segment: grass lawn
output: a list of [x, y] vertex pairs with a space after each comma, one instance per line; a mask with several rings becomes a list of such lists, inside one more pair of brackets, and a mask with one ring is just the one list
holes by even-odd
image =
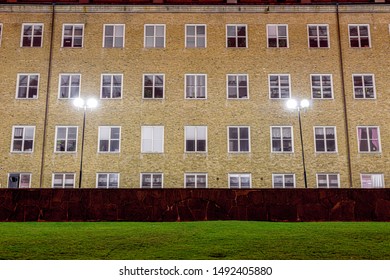
[[116, 222], [38, 223], [0, 223], [0, 259], [21, 259], [25, 260], [38, 259], [53, 259], [66, 260], [70, 259], [97, 260], [103, 260], [107, 259], [116, 260], [126, 259], [133, 260], [174, 260], [179, 259], [192, 260], [235, 259], [239, 260], [252, 259], [286, 259], [290, 260], [317, 259], [390, 259], [390, 223], [362, 222], [274, 223], [270, 222], [215, 221], [211, 222], [151, 223]]

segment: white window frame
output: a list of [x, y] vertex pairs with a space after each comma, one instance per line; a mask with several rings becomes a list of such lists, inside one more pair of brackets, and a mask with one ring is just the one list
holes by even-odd
[[[161, 49], [166, 48], [166, 25], [164, 24], [145, 24], [144, 27], [144, 48], [149, 48], [147, 49], [154, 48]], [[163, 37], [163, 46], [156, 46], [156, 37], [157, 39], [156, 28], [159, 27], [163, 27], [164, 34]], [[146, 35], [146, 31], [147, 27], [153, 27], [153, 36], [148, 36]], [[152, 37], [153, 39], [153, 46], [147, 46], [147, 37]]]
[[[272, 188], [277, 189], [295, 189], [296, 187], [296, 177], [294, 173], [273, 173], [272, 176]], [[275, 187], [275, 177], [278, 176], [282, 176], [283, 180], [283, 186], [281, 187]], [[293, 187], [286, 187], [286, 176], [290, 176], [292, 175], [293, 177]]]
[[[358, 148], [358, 152], [361, 153], [366, 154], [377, 153], [381, 153], [382, 146], [381, 143], [380, 130], [379, 126], [357, 126], [357, 134]], [[370, 128], [374, 128], [377, 129], [378, 139], [377, 139], [379, 147], [379, 149], [377, 150], [370, 150], [372, 149], [370, 144], [372, 140], [372, 139], [369, 138], [369, 130]], [[360, 127], [362, 129], [366, 129], [367, 133], [368, 151], [361, 151], [361, 146], [360, 144], [361, 140], [359, 136], [359, 131]]]
[[3, 25], [4, 24], [0, 23], [0, 48], [2, 44], [2, 39], [3, 29]]
[[[200, 48], [202, 49], [207, 48], [207, 25], [205, 24], [185, 24], [185, 48], [189, 48], [191, 49], [196, 48]], [[204, 46], [199, 46], [198, 43], [198, 38], [202, 38], [204, 37], [198, 34], [197, 35], [197, 31], [198, 27], [204, 27], [205, 31], [204, 38]], [[195, 40], [195, 46], [188, 46], [187, 41], [188, 37], [193, 37]], [[195, 35], [190, 35], [189, 36], [187, 28], [190, 27], [194, 27], [195, 29]]]
[[[96, 173], [96, 188], [101, 189], [115, 189], [120, 188], [120, 173], [110, 172], [98, 172], [100, 173]], [[110, 184], [110, 177], [114, 175], [118, 176], [117, 177], [117, 181], [118, 185], [114, 187], [113, 186], [109, 186]], [[106, 176], [106, 186], [99, 186], [99, 176]]]
[[[10, 172], [9, 174], [8, 172], [7, 188], [10, 188], [9, 183], [11, 175], [16, 174], [19, 176], [18, 189], [22, 189], [31, 188], [31, 185], [32, 173], [26, 172]], [[22, 176], [25, 176], [29, 178], [28, 181], [28, 187], [21, 186]]]
[[[207, 153], [208, 143], [208, 127], [206, 126], [185, 126], [184, 128], [185, 140], [184, 138], [185, 142], [184, 145], [185, 153]], [[195, 151], [188, 151], [187, 148], [187, 128], [194, 128], [195, 130], [194, 135], [195, 133], [195, 140], [194, 138], [195, 144]], [[198, 151], [198, 147], [197, 142], [199, 140], [204, 140], [202, 139], [198, 139], [198, 129], [205, 129], [205, 151]]]
[[[117, 73], [103, 73], [105, 74], [101, 74], [101, 78], [100, 95], [100, 99], [122, 99], [123, 95], [123, 74]], [[117, 88], [119, 87], [115, 86], [114, 85], [114, 76], [120, 76], [121, 81], [120, 90], [120, 96], [118, 97], [114, 97], [113, 94], [114, 87]], [[104, 83], [103, 82], [105, 76], [108, 76], [110, 79], [110, 87], [109, 85], [110, 91], [110, 96], [108, 97], [104, 97], [103, 94]]]
[[[75, 99], [80, 97], [81, 87], [81, 74], [77, 73], [62, 73], [60, 74], [59, 75], [59, 84], [58, 99]], [[65, 76], [69, 76], [69, 86], [62, 86], [62, 77]], [[77, 88], [78, 86], [78, 93], [77, 97], [71, 97], [72, 88]], [[68, 96], [69, 97], [62, 97], [61, 94], [61, 88], [66, 88], [66, 89]], [[77, 87], [72, 86], [72, 82], [78, 75], [79, 82]]]
[[[334, 99], [333, 84], [333, 79], [332, 74], [310, 74], [310, 78], [311, 92], [312, 99], [319, 100], [329, 100]], [[330, 83], [331, 97], [324, 97], [324, 91], [325, 85], [324, 87], [323, 81], [326, 76], [328, 76], [330, 79]], [[320, 86], [317, 86], [313, 85], [313, 77], [319, 77], [320, 79]], [[321, 97], [315, 97], [314, 94], [314, 88], [318, 88], [319, 89], [321, 93]]]
[[[142, 99], [147, 100], [163, 100], [165, 97], [165, 74], [143, 74], [142, 91]], [[153, 84], [152, 88], [153, 92], [153, 96], [151, 97], [145, 97], [145, 77], [148, 76], [153, 76]], [[162, 76], [163, 84], [162, 89], [163, 93], [163, 97], [155, 97], [156, 83], [156, 76]]]
[[[248, 29], [247, 24], [226, 24], [226, 48], [233, 49], [239, 48], [238, 49], [244, 48], [248, 48]], [[238, 27], [245, 27], [245, 47], [243, 46], [239, 46], [238, 44], [238, 40], [239, 38], [243, 38], [243, 36], [239, 36], [238, 33]], [[230, 36], [228, 35], [228, 31], [229, 27], [234, 27], [235, 29], [235, 34], [234, 36]], [[235, 46], [229, 46], [229, 38], [234, 38], [235, 40]]]
[[[327, 24], [307, 24], [308, 43], [308, 47], [311, 49], [325, 49], [330, 48], [330, 42], [329, 29], [329, 25]], [[325, 35], [327, 36], [323, 36], [319, 34], [319, 28], [321, 27], [326, 27], [327, 34]], [[326, 37], [327, 45], [329, 46], [325, 47], [321, 47], [320, 44], [320, 38], [324, 38]], [[311, 36], [310, 33], [310, 28], [312, 27], [316, 27], [317, 36]], [[317, 46], [316, 47], [310, 46], [310, 38], [314, 38], [313, 37], [315, 38], [317, 42]]]
[[[370, 24], [348, 24], [348, 34], [349, 44], [350, 48], [371, 48], [371, 41], [370, 28]], [[360, 27], [367, 27], [368, 41], [368, 46], [362, 46], [362, 42], [361, 41], [363, 36], [360, 35]], [[357, 27], [358, 33], [358, 35], [357, 36], [353, 36], [353, 38], [357, 38], [358, 40], [359, 46], [355, 47], [352, 46], [351, 41], [352, 37], [351, 36], [351, 27]]]
[[[164, 126], [141, 126], [141, 153], [158, 153], [160, 154], [164, 153]], [[152, 128], [152, 138], [150, 139], [145, 139], [145, 133], [144, 129], [148, 129], [146, 128]], [[155, 129], [162, 129], [162, 139], [155, 139], [154, 135], [155, 133]], [[145, 149], [144, 145], [144, 141], [149, 141], [147, 140], [151, 141], [152, 145], [152, 149], [150, 151]], [[154, 143], [159, 140], [161, 140], [161, 151], [157, 149], [158, 145], [157, 148], [154, 144]]]
[[[239, 153], [248, 154], [246, 153], [251, 153], [251, 141], [250, 126], [228, 126], [227, 129], [227, 139], [228, 153], [236, 154]], [[237, 138], [238, 144], [238, 151], [231, 151], [230, 146], [230, 130], [231, 128], [235, 128], [238, 129], [238, 140]], [[240, 129], [242, 128], [247, 128], [248, 132], [248, 151], [242, 151], [240, 141], [241, 143]], [[231, 139], [234, 140], [236, 139]], [[245, 138], [244, 140], [246, 140]]]
[[[42, 47], [43, 43], [44, 28], [44, 24], [42, 23], [23, 23], [22, 25], [21, 36], [20, 47], [24, 48], [28, 48], [30, 47], [34, 48], [38, 48]], [[32, 32], [33, 33], [29, 36], [24, 36], [24, 30], [25, 26], [31, 26]], [[34, 34], [35, 27], [37, 27], [40, 26], [42, 27], [42, 33], [40, 36]], [[30, 37], [31, 39], [30, 45], [26, 46], [24, 46], [24, 37]], [[33, 46], [34, 42], [34, 38], [40, 38], [40, 45], [38, 46]]]
[[[228, 188], [231, 189], [251, 189], [252, 187], [252, 178], [251, 173], [229, 173], [228, 176]], [[237, 177], [239, 181], [239, 186], [237, 187], [232, 187], [231, 184], [231, 178], [233, 177]], [[249, 187], [242, 187], [242, 178], [245, 177], [249, 177]]]
[[[12, 134], [11, 149], [11, 153], [27, 153], [29, 154], [34, 152], [35, 140], [35, 126], [30, 126], [16, 125], [12, 127]], [[14, 151], [15, 132], [15, 128], [16, 130], [18, 128], [23, 128], [23, 132], [22, 139], [20, 139], [22, 142], [22, 150], [20, 151]], [[27, 128], [31, 129], [31, 128], [33, 129], [32, 146], [31, 151], [24, 151], [25, 141], [30, 140], [32, 139], [26, 139], [26, 130]]]
[[[103, 40], [102, 44], [103, 48], [124, 48], [125, 46], [125, 24], [104, 24], [103, 27]], [[111, 36], [106, 36], [106, 27], [113, 27], [113, 35]], [[115, 32], [116, 32], [117, 27], [122, 27], [123, 29], [123, 31], [122, 36], [116, 36]], [[106, 37], [112, 37], [112, 46], [106, 46]], [[116, 38], [122, 38], [122, 45], [120, 46], [116, 46]]]
[[[195, 100], [199, 99], [202, 100], [206, 100], [207, 98], [207, 74], [185, 74], [184, 81], [185, 87], [184, 91], [184, 95], [185, 99], [191, 100]], [[187, 77], [191, 77], [189, 76], [194, 76], [195, 84], [194, 86], [195, 90], [195, 96], [193, 97], [188, 97], [187, 88]], [[198, 97], [199, 95], [199, 89], [200, 87], [204, 87], [205, 96], [203, 97]], [[202, 77], [203, 75], [205, 82], [204, 86], [198, 84], [198, 77]]]
[[[384, 174], [382, 173], [362, 173], [360, 174], [361, 184], [361, 188], [367, 189], [376, 188], [385, 188]], [[380, 180], [382, 181], [383, 185], [383, 186], [364, 187], [363, 184], [363, 177], [365, 176], [370, 176], [371, 183], [372, 185], [373, 180], [373, 176], [380, 176]]]
[[[355, 100], [372, 100], [376, 99], [376, 93], [375, 78], [374, 74], [352, 74], [352, 78], [353, 94]], [[358, 77], [362, 79], [362, 87], [361, 87], [363, 90], [363, 97], [356, 97], [356, 89], [361, 88], [357, 86], [355, 86], [355, 77]], [[366, 90], [371, 87], [365, 85], [364, 77], [369, 77], [372, 79], [372, 83], [373, 97], [367, 97], [367, 95]]]
[[[206, 173], [185, 173], [184, 176], [184, 188], [194, 189], [195, 188], [208, 188], [208, 174]], [[198, 187], [198, 176], [204, 176], [205, 178], [205, 187]], [[195, 181], [194, 182], [195, 185], [192, 187], [187, 185], [187, 177], [189, 176], [194, 176]]]
[[[271, 48], [272, 49], [274, 48], [289, 48], [289, 39], [288, 24], [268, 24], [266, 25], [267, 43], [267, 48]], [[276, 46], [270, 46], [269, 41], [270, 39], [275, 38], [273, 37], [271, 38], [269, 32], [269, 27], [276, 27], [276, 42], [277, 42]], [[279, 36], [279, 27], [284, 27], [282, 26], [286, 27], [286, 46], [284, 47], [283, 46], [281, 47], [280, 44], [279, 40], [281, 39], [285, 39], [281, 36]]]
[[[76, 180], [76, 175], [75, 173], [63, 172], [65, 173], [59, 172], [55, 172], [57, 173], [52, 173], [52, 182], [51, 187], [54, 188], [58, 189], [63, 188], [75, 188]], [[66, 179], [64, 178], [68, 175], [73, 175], [73, 187], [65, 187], [65, 183]], [[57, 174], [58, 176], [62, 175], [62, 186], [60, 187], [54, 186], [54, 179]]]
[[[290, 74], [269, 74], [268, 76], [269, 94], [269, 99], [273, 99], [277, 100], [281, 99], [282, 100], [291, 98], [291, 79]], [[281, 89], [283, 88], [287, 88], [284, 86], [282, 88], [281, 84], [281, 77], [283, 76], [287, 76], [288, 78], [288, 84], [289, 96], [287, 97], [282, 97], [282, 94]], [[278, 97], [272, 97], [271, 84], [271, 78], [272, 76], [276, 76], [278, 79]]]
[[[38, 99], [39, 93], [39, 88], [40, 74], [38, 73], [18, 73], [17, 76], [16, 95], [16, 99], [21, 99], [25, 100], [32, 99]], [[19, 97], [20, 84], [20, 80], [21, 76], [27, 76], [27, 82], [26, 97]], [[33, 88], [30, 84], [32, 76], [37, 76], [36, 97], [28, 97], [31, 89], [29, 88]]]
[[[338, 173], [317, 173], [316, 176], [317, 188], [340, 188], [340, 177]], [[337, 176], [337, 187], [331, 187], [330, 184], [330, 176]], [[321, 176], [326, 176], [326, 186], [321, 186], [319, 185], [320, 181], [319, 177]]]
[[[109, 154], [116, 154], [120, 153], [121, 149], [121, 126], [99, 126], [98, 131], [98, 153]], [[109, 130], [109, 139], [105, 139], [103, 140], [108, 140], [108, 150], [106, 151], [101, 151], [100, 142], [102, 140], [101, 137], [101, 129], [105, 129], [103, 128], [108, 128]], [[112, 132], [111, 130], [115, 128], [119, 128], [119, 139], [113, 139], [111, 134]], [[117, 140], [119, 141], [118, 150], [116, 151], [110, 151], [111, 149], [112, 141], [116, 141]]]
[[[337, 136], [336, 126], [314, 126], [313, 129], [314, 138], [314, 142], [315, 152], [318, 153], [338, 153]], [[327, 151], [327, 137], [326, 130], [330, 128], [334, 130], [334, 134], [335, 140], [334, 138], [335, 146], [335, 151]], [[318, 139], [321, 140], [324, 142], [324, 147], [325, 151], [319, 151], [317, 150], [317, 146], [316, 129], [322, 129], [324, 133], [324, 139]]]
[[[226, 91], [227, 99], [232, 100], [248, 100], [249, 98], [249, 75], [247, 74], [227, 74], [226, 77]], [[229, 82], [229, 78], [234, 76], [236, 84], [234, 87], [236, 92], [236, 97], [229, 97], [229, 87], [230, 89]], [[245, 85], [246, 91], [246, 97], [241, 98], [239, 95], [239, 90], [243, 87], [239, 85], [239, 79], [243, 77], [245, 77], [246, 81], [246, 87]]]
[[[148, 189], [159, 189], [164, 188], [164, 174], [161, 172], [145, 172], [140, 174], [140, 188], [143, 189], [143, 188]], [[154, 188], [153, 185], [153, 177], [156, 176], [161, 176], [161, 187], [158, 187]], [[143, 176], [150, 176], [151, 180], [151, 185], [150, 187], [146, 187], [142, 185], [143, 181]]]
[[[294, 153], [294, 135], [293, 126], [283, 125], [285, 126], [271, 126], [270, 129], [271, 153], [281, 154], [285, 154]], [[281, 144], [281, 151], [273, 151], [273, 136], [272, 132], [273, 128], [279, 128], [281, 132], [281, 140], [280, 138]], [[291, 151], [284, 151], [283, 148], [283, 128], [290, 128], [291, 130]]]
[[[62, 34], [61, 47], [64, 48], [83, 48], [84, 44], [84, 38], [85, 28], [84, 24], [78, 23], [73, 24], [71, 23], [64, 23], [62, 27]], [[75, 31], [75, 27], [82, 27], [81, 44], [81, 46], [75, 46], [75, 36], [76, 38]], [[65, 27], [67, 26], [72, 26], [72, 35], [68, 36], [65, 36]], [[72, 41], [71, 46], [65, 46], [64, 41], [65, 37], [71, 37]], [[78, 34], [77, 37], [80, 37]]]
[[[56, 153], [77, 153], [78, 139], [78, 126], [56, 126], [55, 129], [55, 133], [54, 152]], [[69, 129], [71, 128], [76, 128], [76, 137], [75, 142], [76, 140], [75, 146], [75, 150], [73, 151], [67, 151], [68, 144], [69, 138], [68, 140], [69, 134]], [[65, 141], [65, 145], [66, 147], [65, 151], [58, 151], [57, 148], [57, 141], [58, 141], [61, 140]], [[61, 128], [65, 128], [66, 130], [66, 135], [65, 139], [58, 139], [58, 129], [60, 129]]]

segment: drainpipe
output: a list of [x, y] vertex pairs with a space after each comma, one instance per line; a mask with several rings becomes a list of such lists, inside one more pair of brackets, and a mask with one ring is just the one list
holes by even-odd
[[52, 11], [50, 40], [49, 59], [48, 65], [47, 82], [47, 89], [46, 98], [45, 113], [43, 131], [42, 151], [41, 164], [40, 179], [39, 184], [39, 188], [42, 188], [43, 179], [44, 175], [45, 151], [47, 132], [48, 116], [50, 88], [52, 61], [54, 34], [55, 12], [55, 3], [52, 3]]
[[344, 110], [345, 132], [347, 145], [347, 157], [349, 173], [350, 186], [348, 187], [352, 188], [353, 186], [352, 176], [351, 155], [350, 147], [349, 130], [348, 118], [347, 105], [345, 85], [344, 68], [343, 53], [342, 49], [341, 36], [340, 28], [339, 7], [339, 3], [336, 3], [337, 26], [338, 40], [339, 48], [340, 66], [342, 89], [343, 102]]

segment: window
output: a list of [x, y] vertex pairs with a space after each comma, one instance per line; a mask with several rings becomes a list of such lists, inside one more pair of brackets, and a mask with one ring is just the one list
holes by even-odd
[[142, 126], [141, 129], [141, 137], [142, 141], [141, 146], [141, 152], [144, 153], [163, 153], [164, 149], [164, 127], [162, 126]]
[[272, 142], [272, 152], [280, 153], [285, 152], [293, 152], [293, 144], [292, 127], [290, 126], [276, 126], [278, 127], [273, 126], [272, 128], [271, 126]]
[[77, 139], [78, 127], [74, 126], [57, 126], [56, 129], [55, 152], [76, 152], [77, 146]]
[[31, 126], [14, 126], [13, 128], [12, 143], [11, 151], [14, 152], [31, 153], [33, 152], [34, 142], [35, 131], [35, 127]]
[[290, 97], [290, 75], [285, 74], [287, 75], [269, 75], [269, 84], [270, 98], [273, 99], [289, 99]]
[[228, 99], [248, 99], [248, 76], [244, 74], [236, 74], [234, 75], [230, 74], [228, 75], [227, 76], [227, 89]]
[[353, 78], [353, 83], [354, 97], [357, 99], [371, 99], [375, 98], [374, 76], [370, 74], [362, 75], [355, 75], [354, 73]]
[[99, 152], [114, 153], [119, 153], [120, 151], [120, 144], [121, 128], [117, 126], [100, 126], [99, 129]]
[[124, 35], [125, 25], [121, 24], [112, 24], [108, 25], [104, 25], [104, 36], [103, 47], [106, 48], [123, 48], [124, 46]]
[[163, 174], [161, 173], [141, 173], [141, 188], [162, 188], [163, 186]]
[[317, 187], [320, 188], [339, 188], [339, 174], [317, 174]]
[[20, 99], [36, 99], [38, 96], [39, 75], [40, 74], [18, 74], [17, 80], [18, 78], [17, 98]]
[[277, 24], [277, 25], [272, 24], [268, 24], [267, 27], [267, 34], [268, 48], [287, 48], [288, 46], [288, 25], [281, 25]]
[[185, 77], [185, 98], [188, 99], [203, 99], [207, 98], [207, 84], [206, 86], [207, 76], [204, 74], [186, 74]]
[[122, 94], [122, 85], [123, 75], [121, 74], [102, 74], [102, 78], [101, 84], [102, 82], [101, 91], [101, 98], [108, 98], [112, 99], [121, 98]]
[[239, 126], [237, 127], [228, 127], [228, 151], [229, 153], [234, 152], [250, 152], [250, 134], [249, 127]]
[[379, 127], [372, 126], [369, 126], [365, 127], [358, 127], [358, 142], [359, 152], [380, 152], [380, 140]]
[[2, 39], [2, 35], [3, 27], [2, 23], [0, 23], [0, 47], [1, 45]]
[[314, 128], [315, 132], [315, 148], [316, 152], [337, 152], [336, 135], [336, 128], [334, 127], [316, 127]]
[[79, 74], [60, 74], [59, 98], [62, 99], [70, 99], [79, 98], [80, 94], [80, 85], [81, 75]]
[[312, 98], [315, 99], [332, 99], [333, 97], [332, 82], [332, 75], [326, 74], [314, 74], [310, 76], [311, 78], [311, 84]]
[[63, 24], [63, 30], [62, 47], [70, 47], [72, 48], [83, 47], [83, 41], [84, 25], [82, 24]]
[[8, 188], [30, 188], [31, 186], [31, 173], [10, 173], [8, 177]]
[[165, 48], [165, 25], [145, 25], [145, 38], [144, 47], [147, 48]]
[[22, 27], [22, 35], [21, 46], [24, 47], [40, 47], [42, 46], [43, 28], [43, 24], [23, 24]]
[[295, 188], [295, 174], [272, 174], [272, 180], [273, 188]]
[[185, 151], [188, 152], [206, 152], [207, 150], [207, 126], [185, 126]]
[[97, 173], [97, 188], [118, 188], [119, 186], [119, 173]]
[[355, 48], [359, 48], [370, 47], [370, 35], [369, 26], [368, 24], [365, 24], [361, 25], [349, 25], [349, 33], [350, 47]]
[[384, 188], [385, 186], [384, 179], [384, 175], [382, 174], [361, 174], [361, 187], [364, 188]]
[[145, 74], [143, 77], [143, 85], [144, 83], [143, 92], [143, 98], [148, 99], [160, 99], [164, 98], [164, 75], [162, 74]]
[[207, 188], [207, 174], [205, 173], [189, 173], [185, 174], [185, 188]]
[[229, 183], [229, 188], [241, 188], [239, 189], [246, 188], [251, 188], [251, 174], [247, 174], [243, 173], [241, 174], [230, 174], [228, 175]]
[[328, 48], [329, 46], [329, 42], [328, 25], [308, 25], [308, 33], [309, 47], [312, 48]]
[[75, 174], [73, 173], [54, 173], [52, 177], [52, 187], [55, 188], [74, 188], [75, 186]]
[[227, 25], [227, 47], [230, 48], [246, 48], [247, 46], [247, 30], [246, 32], [247, 26], [245, 25]]
[[186, 25], [186, 40], [185, 44], [186, 48], [205, 48], [206, 46], [206, 25], [194, 25], [190, 24], [192, 25]]

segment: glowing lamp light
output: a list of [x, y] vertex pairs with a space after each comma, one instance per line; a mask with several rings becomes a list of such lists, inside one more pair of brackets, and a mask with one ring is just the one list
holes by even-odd
[[97, 107], [98, 103], [96, 99], [92, 98], [88, 99], [86, 102], [82, 99], [80, 98], [76, 98], [73, 103], [75, 107], [79, 108], [88, 109], [92, 109]]

